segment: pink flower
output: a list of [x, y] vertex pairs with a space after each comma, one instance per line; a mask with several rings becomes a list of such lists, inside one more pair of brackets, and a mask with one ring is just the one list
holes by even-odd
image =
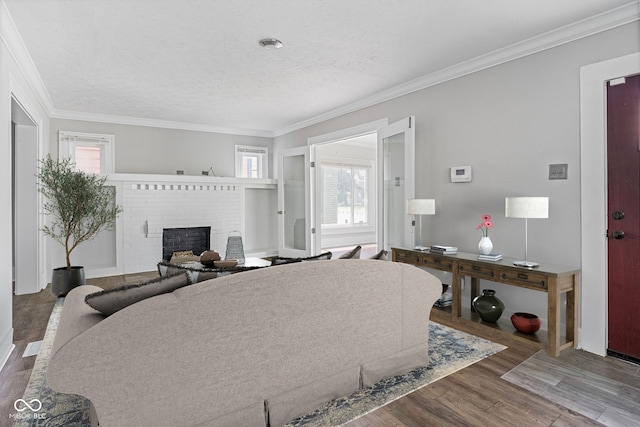
[[482, 232], [484, 237], [488, 237], [488, 230], [489, 228], [493, 228], [494, 224], [491, 220], [492, 219], [491, 215], [487, 214], [481, 216], [482, 221], [478, 226], [477, 224], [476, 229], [480, 229]]

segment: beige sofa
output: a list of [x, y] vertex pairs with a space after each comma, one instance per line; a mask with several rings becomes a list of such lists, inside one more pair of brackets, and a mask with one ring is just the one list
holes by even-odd
[[333, 398], [348, 395], [359, 388], [428, 363], [427, 347], [429, 314], [442, 289], [440, 281], [430, 274], [411, 265], [371, 260], [335, 260], [330, 262], [306, 262], [254, 270], [198, 283], [136, 303], [106, 318], [84, 303], [85, 295], [101, 289], [88, 285], [73, 289], [66, 298], [48, 369], [48, 385], [56, 391], [81, 395], [91, 400], [101, 426], [277, 426], [309, 412]]

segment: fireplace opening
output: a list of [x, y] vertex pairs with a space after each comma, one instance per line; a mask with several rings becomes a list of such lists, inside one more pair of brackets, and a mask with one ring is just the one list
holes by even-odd
[[199, 255], [203, 252], [210, 249], [210, 240], [211, 226], [203, 227], [167, 228], [163, 229], [163, 238], [162, 242], [163, 260], [168, 261], [170, 260], [174, 252], [187, 251], [192, 251], [194, 255]]

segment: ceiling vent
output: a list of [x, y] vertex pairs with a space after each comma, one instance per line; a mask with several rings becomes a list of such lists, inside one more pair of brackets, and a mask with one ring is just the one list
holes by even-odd
[[281, 41], [274, 38], [266, 38], [259, 41], [260, 46], [264, 47], [266, 49], [280, 49], [283, 45]]

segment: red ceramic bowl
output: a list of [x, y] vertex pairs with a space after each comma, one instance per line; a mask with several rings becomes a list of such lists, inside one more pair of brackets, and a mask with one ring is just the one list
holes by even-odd
[[514, 327], [519, 331], [526, 334], [532, 334], [538, 331], [541, 325], [541, 320], [537, 315], [528, 313], [518, 312], [511, 315], [511, 321]]

